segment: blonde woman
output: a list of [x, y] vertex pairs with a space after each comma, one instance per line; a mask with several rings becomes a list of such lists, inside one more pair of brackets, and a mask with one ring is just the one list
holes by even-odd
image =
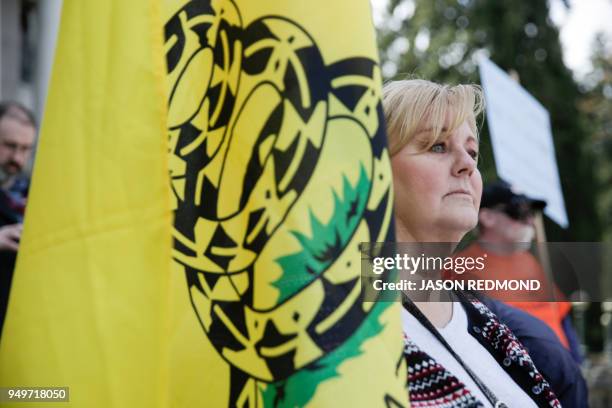
[[[384, 88], [383, 99], [394, 180], [396, 236], [398, 242], [459, 242], [464, 235], [476, 226], [482, 189], [482, 179], [477, 167], [479, 146], [476, 118], [483, 112], [483, 97], [479, 87], [471, 85], [446, 86], [422, 80], [404, 80], [387, 83]], [[405, 346], [405, 357], [409, 370], [408, 390], [412, 407], [561, 407], [547, 382], [537, 370], [528, 354], [509, 329], [479, 300], [468, 294], [457, 294], [456, 302], [404, 302], [403, 319]]]

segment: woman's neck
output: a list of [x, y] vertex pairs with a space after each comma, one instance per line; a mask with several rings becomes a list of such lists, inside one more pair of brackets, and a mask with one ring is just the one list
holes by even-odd
[[[415, 304], [433, 325], [438, 328], [441, 328], [447, 325], [451, 321], [453, 310], [453, 303], [449, 301], [440, 302], [440, 301], [431, 300], [424, 302], [414, 302]], [[411, 242], [453, 242], [437, 239], [425, 240], [421, 239], [417, 239], [416, 234], [411, 233], [405, 226], [404, 224], [396, 220], [395, 226], [396, 236], [396, 241], [408, 243]], [[451, 248], [449, 254], [454, 250], [454, 248]]]
[[396, 220], [395, 227], [396, 242], [418, 242], [403, 224], [404, 223], [398, 222]]
[[400, 243], [404, 242], [408, 243], [412, 242], [431, 243], [440, 243], [445, 242], [454, 244], [453, 249], [455, 247], [465, 234], [465, 231], [455, 231], [441, 230], [434, 227], [417, 231], [413, 229], [411, 230], [403, 223], [396, 218], [395, 227], [396, 242]]
[[419, 309], [436, 328], [443, 328], [449, 323], [452, 318], [453, 312], [453, 302], [448, 301], [446, 302], [436, 302], [431, 301], [427, 302], [413, 302]]

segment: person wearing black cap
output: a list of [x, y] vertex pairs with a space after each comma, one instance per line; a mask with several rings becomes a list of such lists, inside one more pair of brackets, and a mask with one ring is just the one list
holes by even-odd
[[[536, 365], [549, 381], [563, 406], [582, 407], [588, 406], [587, 390], [578, 365], [580, 357], [576, 349], [577, 343], [573, 329], [568, 325], [571, 306], [568, 302], [524, 301], [530, 299], [524, 294], [492, 291], [485, 294], [493, 299], [485, 299], [485, 303], [515, 334], [528, 349]], [[529, 249], [535, 236], [535, 211], [542, 211], [546, 205], [545, 201], [529, 197], [517, 191], [507, 182], [500, 180], [484, 186], [479, 213], [478, 240], [455, 256], [476, 258], [486, 254], [486, 263], [487, 267], [482, 276], [476, 276], [472, 273], [463, 275], [460, 279], [487, 279], [491, 278], [508, 279], [537, 279], [544, 282], [546, 278], [541, 265]]]
[[557, 299], [562, 296], [548, 279], [541, 265], [533, 254], [528, 251], [535, 236], [534, 214], [546, 207], [546, 201], [531, 198], [517, 191], [507, 182], [500, 180], [483, 187], [478, 228], [478, 241], [461, 255], [479, 256], [487, 252], [487, 266], [489, 278], [492, 272], [500, 279], [536, 279], [541, 282], [543, 288], [534, 293], [524, 292], [487, 292], [493, 297], [504, 301], [535, 316], [549, 325], [564, 346], [569, 348], [569, 342], [561, 323], [570, 310], [570, 305], [566, 302], [550, 302], [552, 292]]
[[[542, 211], [546, 205], [545, 201], [528, 197], [514, 190], [510, 184], [501, 180], [486, 186], [483, 190], [479, 220], [480, 233], [479, 241], [494, 244], [500, 243], [505, 245], [499, 247], [499, 251], [510, 250], [520, 250], [524, 248], [524, 243], [529, 244], [535, 236], [534, 217], [535, 211]], [[510, 246], [506, 244], [517, 244], [517, 246]]]

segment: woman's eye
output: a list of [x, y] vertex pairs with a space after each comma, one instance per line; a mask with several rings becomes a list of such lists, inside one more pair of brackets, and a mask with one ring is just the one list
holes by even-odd
[[443, 144], [445, 143], [436, 143], [438, 144], [434, 144], [430, 149], [431, 152], [438, 153], [442, 153], [446, 152], [446, 146]]
[[479, 152], [474, 150], [470, 150], [469, 153], [471, 157], [475, 160], [478, 160], [479, 154]]

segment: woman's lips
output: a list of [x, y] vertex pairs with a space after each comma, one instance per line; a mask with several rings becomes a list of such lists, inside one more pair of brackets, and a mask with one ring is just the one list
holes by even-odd
[[446, 194], [446, 196], [451, 197], [461, 198], [468, 199], [473, 201], [473, 198], [469, 191], [465, 190], [455, 190]]
[[467, 195], [471, 197], [472, 196], [468, 190], [463, 190], [459, 189], [461, 190], [454, 190], [446, 194], [449, 195], [458, 194]]

